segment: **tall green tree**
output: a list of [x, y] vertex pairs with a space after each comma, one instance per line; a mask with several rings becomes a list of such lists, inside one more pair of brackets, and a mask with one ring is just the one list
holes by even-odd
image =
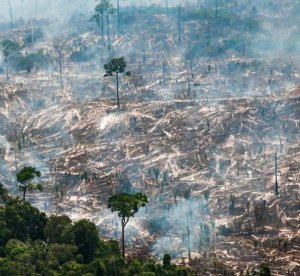
[[107, 2], [109, 1], [103, 1], [103, 0], [98, 4], [97, 4], [95, 8], [95, 12], [92, 18], [92, 20], [96, 22], [97, 26], [101, 26], [101, 35], [103, 40], [104, 38], [104, 14], [107, 8]]
[[104, 16], [106, 18], [107, 30], [107, 44], [108, 50], [109, 52], [111, 48], [110, 37], [110, 16], [114, 14], [115, 13], [115, 9], [111, 3], [110, 4], [109, 0], [103, 0], [101, 1], [106, 1], [107, 3], [107, 7], [105, 11]]
[[140, 193], [132, 194], [123, 193], [112, 196], [108, 200], [107, 208], [108, 207], [113, 212], [118, 212], [118, 216], [121, 218], [122, 232], [122, 255], [124, 259], [125, 257], [125, 227], [129, 221], [130, 217], [134, 217], [134, 215], [138, 212], [139, 208], [144, 207], [148, 201], [146, 195]]
[[109, 52], [111, 47], [110, 44], [110, 16], [114, 14], [115, 13], [115, 9], [109, 0], [101, 0], [99, 4], [95, 6], [95, 12], [92, 18], [93, 22], [94, 20], [99, 27], [101, 24], [101, 28], [102, 38], [104, 38], [104, 18], [106, 19], [107, 31], [107, 44], [108, 50]]
[[119, 74], [125, 73], [125, 75], [129, 75], [131, 74], [130, 71], [125, 72], [125, 67], [126, 69], [127, 65], [123, 57], [119, 57], [121, 58], [112, 58], [109, 63], [105, 64], [104, 65], [105, 72], [106, 72], [104, 76], [107, 77], [111, 76], [115, 76], [116, 78], [117, 97], [117, 102], [118, 108], [120, 108], [119, 89]]
[[29, 189], [29, 191], [37, 190], [42, 191], [42, 189], [43, 189], [41, 184], [36, 184], [32, 182], [35, 179], [33, 178], [40, 177], [42, 173], [35, 168], [30, 166], [28, 167], [24, 167], [21, 171], [17, 173], [17, 181], [19, 182], [18, 187], [17, 187], [19, 191], [23, 192], [23, 201], [25, 201], [26, 193]]

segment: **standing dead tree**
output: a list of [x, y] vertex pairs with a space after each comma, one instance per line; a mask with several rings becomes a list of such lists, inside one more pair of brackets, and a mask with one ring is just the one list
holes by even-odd
[[182, 43], [181, 42], [181, 16], [182, 8], [180, 4], [177, 8], [178, 25], [178, 44]]
[[62, 39], [55, 39], [53, 42], [53, 47], [58, 54], [59, 56], [59, 63], [60, 81], [60, 85], [62, 89], [64, 87], [63, 74], [62, 61], [63, 63], [63, 52], [65, 47], [65, 43], [60, 40]]
[[12, 8], [10, 0], [8, 0], [9, 10], [11, 24], [11, 28], [13, 25], [13, 21]]

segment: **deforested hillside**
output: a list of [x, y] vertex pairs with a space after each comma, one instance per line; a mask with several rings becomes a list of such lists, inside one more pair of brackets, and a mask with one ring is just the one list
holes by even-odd
[[[44, 191], [28, 191], [26, 200], [48, 214], [67, 214], [72, 220], [89, 219], [96, 224], [102, 239], [120, 239], [121, 229], [118, 217], [107, 208], [108, 197], [122, 193], [141, 193], [147, 195], [149, 203], [127, 223], [125, 238], [129, 257], [147, 258], [151, 256], [160, 261], [167, 251], [175, 261], [189, 266], [191, 270], [203, 275], [207, 272], [213, 275], [241, 275], [265, 262], [274, 275], [298, 274], [300, 270], [299, 202], [300, 156], [300, 111], [299, 36], [299, 4], [292, 1], [274, 1], [273, 6], [266, 1], [255, 1], [249, 6], [247, 1], [199, 1], [195, 3], [145, 3], [140, 6], [125, 4], [118, 7], [117, 2], [93, 1], [60, 4], [62, 8], [69, 9], [62, 18], [60, 9], [56, 19], [42, 16], [0, 24], [1, 59], [0, 68], [0, 180], [12, 195], [22, 195], [17, 189], [16, 175], [25, 166], [35, 166], [41, 173], [40, 181]], [[56, 11], [59, 4], [54, 1], [48, 13]], [[12, 12], [20, 12], [19, 8], [12, 0]], [[37, 1], [36, 10], [44, 7], [42, 1]], [[24, 19], [30, 10], [24, 6]]]

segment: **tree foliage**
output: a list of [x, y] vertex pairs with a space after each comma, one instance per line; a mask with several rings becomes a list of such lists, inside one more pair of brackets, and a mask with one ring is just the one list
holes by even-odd
[[107, 31], [107, 44], [108, 50], [109, 52], [111, 47], [110, 44], [110, 31], [109, 24], [110, 26], [109, 20], [110, 22], [110, 16], [114, 14], [115, 13], [115, 9], [109, 0], [101, 0], [99, 4], [95, 7], [95, 12], [92, 18], [90, 19], [93, 21], [95, 21], [99, 28], [100, 25], [101, 27], [102, 40], [103, 38], [104, 40], [104, 19], [106, 19]]
[[0, 207], [0, 252], [2, 248], [9, 239], [17, 239], [23, 241], [30, 240], [43, 239], [44, 237], [43, 229], [44, 229], [47, 220], [45, 214], [40, 212], [37, 208], [33, 207], [27, 202], [25, 202], [17, 198], [16, 199], [8, 197], [5, 203], [4, 207]]
[[107, 207], [113, 212], [118, 212], [118, 216], [121, 218], [122, 230], [122, 254], [125, 259], [125, 242], [124, 233], [125, 227], [129, 221], [130, 217], [134, 217], [134, 215], [138, 212], [139, 208], [144, 207], [148, 201], [146, 195], [140, 193], [132, 194], [125, 193], [121, 193], [113, 196], [108, 199], [108, 202]]
[[0, 184], [0, 204], [2, 203], [6, 203], [9, 197], [8, 191], [1, 182]]
[[24, 167], [21, 171], [17, 173], [17, 180], [19, 183], [17, 189], [18, 187], [18, 190], [23, 192], [23, 200], [25, 200], [26, 193], [28, 190], [31, 191], [37, 190], [42, 191], [42, 189], [43, 189], [41, 184], [36, 184], [32, 182], [36, 177], [40, 177], [42, 173], [35, 168], [30, 166], [28, 167]]
[[116, 74], [124, 73], [127, 66], [126, 61], [125, 63], [124, 57], [119, 57], [121, 58], [113, 58], [106, 64], [104, 64], [104, 67], [106, 74], [105, 76], [113, 76]]
[[99, 247], [99, 235], [97, 230], [95, 224], [87, 220], [80, 220], [72, 225], [70, 224], [66, 229], [64, 235], [64, 239], [70, 243], [75, 245], [78, 247], [78, 251], [83, 257], [85, 263], [89, 263], [94, 259], [96, 255], [96, 251]]
[[122, 193], [113, 196], [109, 198], [107, 206], [113, 212], [118, 212], [118, 216], [125, 222], [128, 222], [129, 218], [134, 216], [138, 211], [140, 207], [145, 207], [145, 206], [148, 201], [146, 195], [140, 193], [132, 194]]
[[4, 39], [6, 40], [2, 40], [0, 44], [2, 49], [3, 55], [6, 58], [13, 53], [20, 50], [21, 49], [20, 45], [16, 42], [9, 39]]
[[58, 216], [56, 215], [51, 215], [48, 219], [44, 229], [44, 234], [48, 242], [53, 243], [61, 243], [63, 242], [63, 238], [62, 234], [66, 227], [71, 224], [71, 221], [69, 217], [65, 215]]
[[[47, 217], [36, 208], [18, 198], [12, 198], [8, 193], [4, 186], [0, 184], [0, 195], [7, 195], [7, 199], [0, 207], [0, 275], [11, 276], [21, 276], [25, 275], [36, 276], [40, 275], [59, 276], [81, 276], [136, 275], [193, 275], [187, 268], [174, 266], [170, 263], [170, 259], [164, 261], [164, 266], [152, 260], [142, 262], [132, 258], [126, 262], [121, 256], [117, 241], [111, 240], [105, 241], [100, 239], [95, 224], [87, 220], [82, 220], [72, 223], [70, 219], [65, 215]], [[133, 206], [131, 210], [124, 209], [126, 215], [134, 215], [138, 207], [142, 206], [146, 200], [145, 196], [139, 194], [132, 197], [130, 201]]]
[[126, 69], [127, 65], [123, 57], [119, 57], [121, 58], [113, 58], [106, 64], [104, 64], [105, 74], [104, 76], [107, 77], [116, 75], [116, 84], [117, 96], [117, 100], [118, 108], [120, 108], [119, 91], [119, 77], [118, 79], [119, 74], [124, 73], [128, 76], [132, 74], [131, 73], [130, 71], [125, 72], [125, 67]]
[[101, 16], [102, 17], [109, 14], [113, 14], [115, 10], [109, 0], [101, 0], [99, 4], [96, 5], [95, 9], [95, 13], [92, 18], [97, 24], [98, 25], [100, 25], [101, 20]]

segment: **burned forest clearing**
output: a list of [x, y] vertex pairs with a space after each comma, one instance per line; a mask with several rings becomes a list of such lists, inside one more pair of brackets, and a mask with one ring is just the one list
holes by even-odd
[[[300, 275], [300, 51], [299, 4], [294, 1], [274, 1], [274, 6], [268, 6], [265, 1], [255, 1], [248, 7], [246, 1], [219, 1], [161, 4], [121, 5], [119, 19], [116, 3], [114, 12], [104, 11], [103, 32], [95, 6], [106, 1], [89, 1], [87, 5], [75, 0], [72, 17], [43, 19], [41, 15], [33, 20], [14, 20], [13, 24], [0, 22], [0, 36], [2, 55], [0, 66], [0, 180], [12, 195], [20, 195], [16, 185], [16, 174], [25, 166], [35, 166], [41, 173], [42, 191], [27, 192], [27, 201], [47, 214], [66, 214], [73, 220], [88, 219], [96, 224], [102, 239], [119, 239], [121, 231], [119, 217], [107, 208], [108, 198], [119, 193], [142, 193], [148, 196], [148, 204], [127, 222], [125, 237], [128, 256], [137, 256], [142, 259], [152, 257], [159, 261], [167, 251], [177, 264], [184, 264], [199, 275], [244, 275], [242, 272], [266, 262], [274, 275]], [[4, 42], [10, 40], [19, 48], [5, 48]], [[64, 8], [71, 9], [66, 1]]]

